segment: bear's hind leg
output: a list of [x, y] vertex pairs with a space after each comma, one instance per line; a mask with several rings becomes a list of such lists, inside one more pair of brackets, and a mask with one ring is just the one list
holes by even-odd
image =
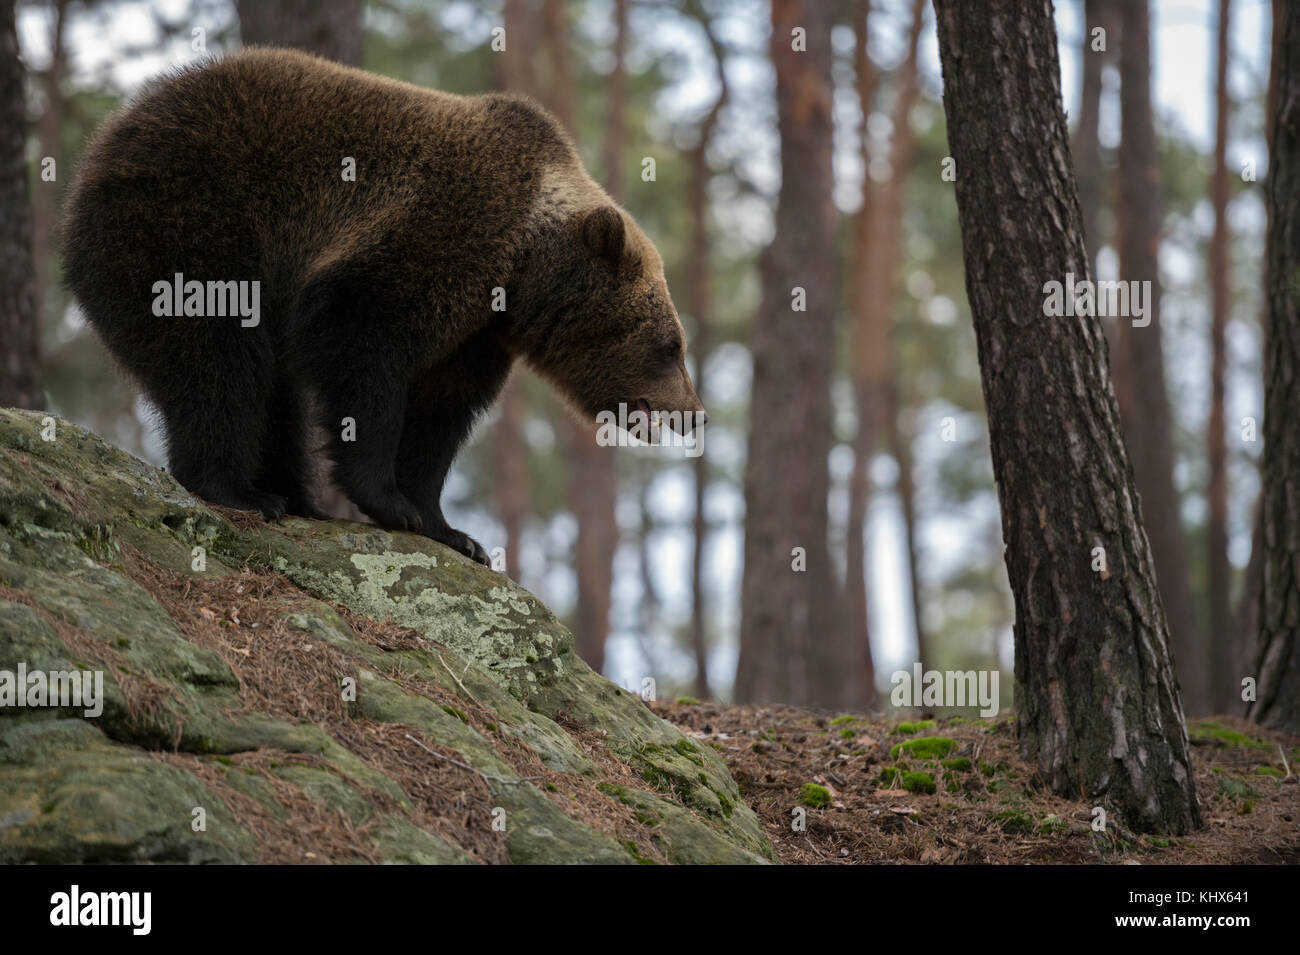
[[277, 373], [268, 406], [266, 431], [262, 444], [259, 476], [255, 484], [259, 489], [285, 497], [287, 514], [315, 519], [329, 519], [317, 506], [313, 495], [314, 473], [310, 451], [311, 431], [305, 395], [293, 377], [282, 371]]
[[385, 528], [420, 532], [422, 523], [420, 512], [398, 487], [395, 471], [395, 461], [402, 432], [405, 382], [379, 368], [372, 368], [362, 361], [340, 360], [321, 367], [322, 377], [315, 384], [321, 399], [321, 427], [329, 437], [328, 452], [334, 465], [333, 476], [335, 482], [362, 511]]
[[[156, 379], [148, 390], [164, 416], [169, 466], [174, 477], [191, 492], [209, 502], [234, 509], [259, 511], [268, 519], [277, 519], [285, 515], [285, 497], [255, 488], [265, 427], [265, 397], [269, 384], [267, 363], [252, 349], [239, 348], [225, 340], [197, 360], [187, 363], [186, 374]], [[231, 360], [217, 360], [223, 353]]]

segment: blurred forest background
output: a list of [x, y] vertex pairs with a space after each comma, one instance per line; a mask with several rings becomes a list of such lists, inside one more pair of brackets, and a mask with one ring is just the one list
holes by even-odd
[[[768, 0], [320, 0], [34, 0], [17, 3], [16, 29], [22, 61], [41, 379], [35, 406], [47, 407], [160, 465], [162, 448], [152, 417], [66, 296], [52, 234], [80, 150], [98, 121], [153, 74], [249, 43], [289, 44], [415, 84], [466, 94], [505, 89], [534, 95], [569, 127], [593, 176], [635, 216], [661, 251], [690, 342], [691, 368], [710, 418], [700, 457], [670, 447], [598, 448], [573, 424], [537, 378], [520, 372], [455, 468], [443, 502], [451, 522], [503, 554], [510, 573], [571, 623], [585, 658], [631, 690], [653, 676], [659, 694], [865, 707], [901, 667], [1012, 670], [1012, 619], [975, 344], [966, 298], [953, 183], [943, 175], [948, 149], [932, 10], [921, 0], [845, 0], [809, 5], [806, 58], [775, 56]], [[1271, 5], [1264, 0], [1161, 0], [1151, 5], [1151, 70], [1120, 60], [1124, 0], [1062, 0], [1056, 10], [1064, 90], [1089, 247], [1099, 278], [1146, 279], [1120, 262], [1124, 243], [1159, 243], [1160, 333], [1112, 349], [1112, 364], [1189, 715], [1230, 709], [1255, 647], [1254, 521], [1261, 408], [1259, 321]], [[830, 128], [817, 142], [784, 133], [775, 94], [782, 80], [829, 101]], [[1124, 162], [1158, 162], [1163, 204], [1154, 220], [1135, 213], [1117, 172]], [[1149, 81], [1154, 103], [1154, 139], [1121, 116], [1123, 94]], [[791, 287], [807, 287], [807, 312], [788, 320]], [[807, 570], [795, 570], [782, 532], [802, 543]], [[506, 50], [493, 50], [493, 29], [505, 26]]]

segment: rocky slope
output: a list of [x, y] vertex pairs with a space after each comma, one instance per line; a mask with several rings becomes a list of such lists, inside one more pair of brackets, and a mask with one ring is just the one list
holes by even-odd
[[640, 699], [598, 676], [575, 655], [572, 636], [539, 601], [507, 579], [427, 539], [356, 524], [289, 519], [273, 524], [204, 506], [168, 476], [59, 418], [0, 410], [0, 689], [18, 673], [103, 673], [103, 713], [86, 717], [84, 707], [0, 705], [0, 862], [756, 863], [772, 859], [771, 847], [719, 756], [650, 712]]

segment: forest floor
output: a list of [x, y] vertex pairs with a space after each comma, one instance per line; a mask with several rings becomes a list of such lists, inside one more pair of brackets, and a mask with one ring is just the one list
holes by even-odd
[[1091, 803], [1052, 794], [1018, 755], [1014, 718], [898, 721], [877, 715], [819, 713], [808, 709], [698, 703], [684, 699], [676, 703], [651, 703], [653, 710], [723, 756], [749, 805], [757, 812], [783, 864], [935, 863], [940, 864], [1271, 864], [1300, 862], [1300, 737], [1271, 732], [1228, 716], [1188, 722], [1204, 828], [1182, 837], [1137, 835], [1109, 817], [1104, 831], [1094, 831]]

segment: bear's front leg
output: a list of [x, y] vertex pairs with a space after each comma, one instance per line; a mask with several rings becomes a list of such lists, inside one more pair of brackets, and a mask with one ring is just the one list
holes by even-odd
[[458, 351], [424, 374], [412, 386], [405, 405], [403, 430], [397, 460], [397, 481], [403, 493], [416, 505], [422, 518], [422, 533], [485, 565], [492, 565], [484, 547], [470, 536], [451, 527], [444, 518], [440, 500], [446, 476], [458, 450], [470, 434], [476, 417], [492, 403], [506, 379], [512, 360], [491, 334], [485, 331], [472, 336]]
[[459, 446], [472, 425], [472, 415], [465, 415], [463, 426], [450, 420], [444, 409], [440, 414], [412, 415], [408, 405], [408, 414], [398, 457], [397, 472], [399, 486], [418, 508], [422, 521], [421, 533], [446, 545], [480, 563], [490, 566], [488, 554], [479, 542], [448, 524], [441, 509], [440, 498], [446, 476]]

